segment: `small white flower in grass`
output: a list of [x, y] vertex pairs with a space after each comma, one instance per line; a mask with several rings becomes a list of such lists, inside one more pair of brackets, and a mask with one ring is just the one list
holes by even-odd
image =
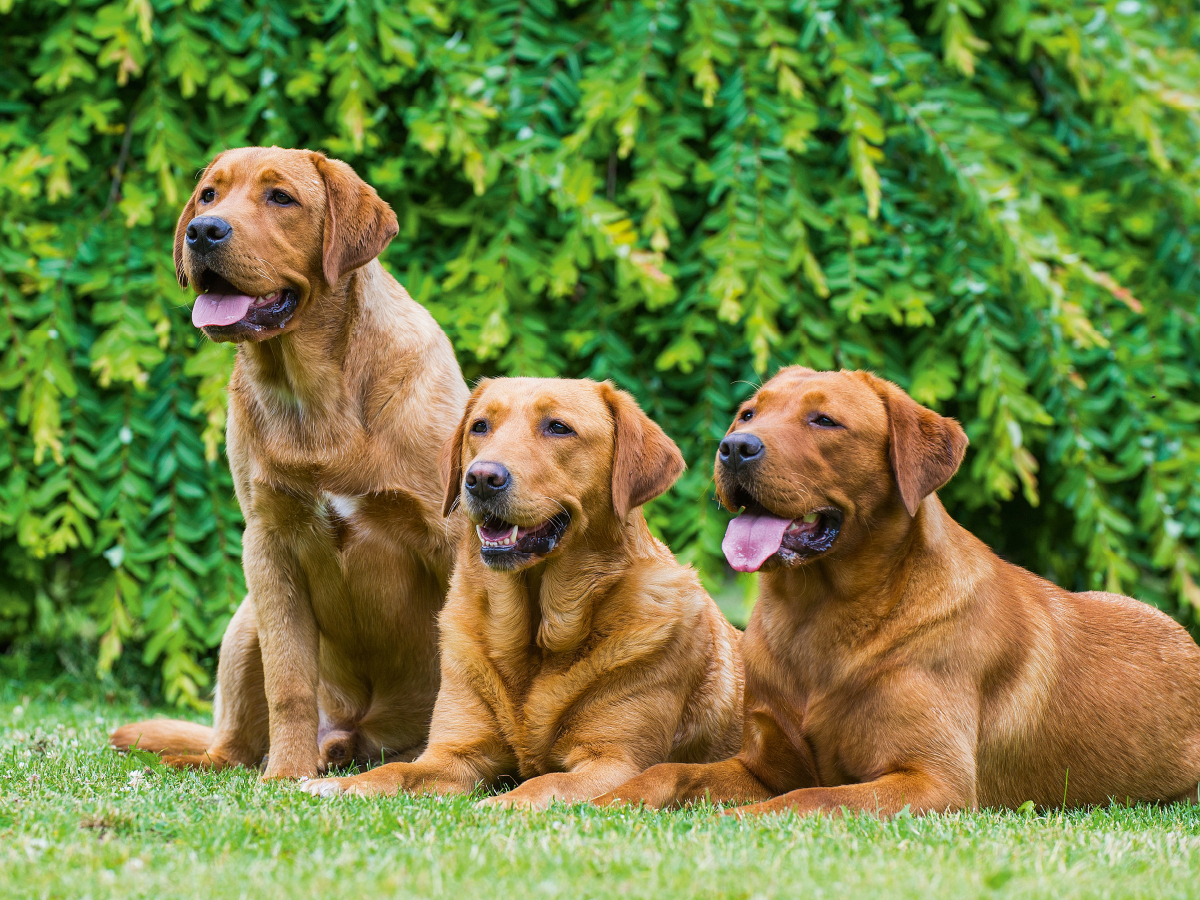
[[128, 785], [131, 790], [137, 790], [145, 779], [144, 773], [140, 768], [130, 772]]

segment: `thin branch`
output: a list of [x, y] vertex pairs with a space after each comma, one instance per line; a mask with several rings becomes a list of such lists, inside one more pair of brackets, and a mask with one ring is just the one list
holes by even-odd
[[120, 189], [124, 172], [129, 156], [131, 148], [133, 122], [136, 112], [136, 106], [131, 112], [125, 127], [125, 131], [122, 143], [116, 163], [114, 175], [106, 205], [100, 215], [97, 224], [103, 223], [112, 211], [120, 195]]

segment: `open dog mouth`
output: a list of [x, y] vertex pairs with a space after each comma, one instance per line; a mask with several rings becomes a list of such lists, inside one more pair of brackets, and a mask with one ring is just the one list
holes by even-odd
[[192, 312], [192, 323], [213, 338], [245, 336], [252, 336], [284, 327], [291, 318], [297, 303], [297, 293], [289, 288], [280, 288], [268, 294], [253, 296], [244, 293], [222, 276], [211, 270], [207, 270], [196, 280], [201, 292], [197, 297]]
[[823, 507], [792, 519], [776, 516], [741, 489], [737, 498], [745, 508], [729, 525], [721, 547], [729, 563], [735, 570], [746, 572], [756, 571], [771, 557], [776, 556], [787, 566], [804, 563], [828, 551], [840, 532], [844, 516], [840, 510], [832, 507]]
[[476, 528], [482, 546], [481, 553], [486, 564], [500, 568], [507, 568], [534, 557], [549, 554], [559, 543], [570, 521], [567, 514], [561, 513], [536, 526], [528, 528], [508, 522], [490, 514]]

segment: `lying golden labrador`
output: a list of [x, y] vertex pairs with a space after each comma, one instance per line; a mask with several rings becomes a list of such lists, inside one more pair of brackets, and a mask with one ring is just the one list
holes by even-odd
[[468, 395], [448, 340], [427, 312], [375, 260], [398, 230], [391, 208], [345, 164], [310, 151], [247, 147], [222, 153], [209, 164], [178, 222], [174, 254], [180, 283], [199, 289], [192, 320], [211, 340], [240, 342], [229, 390], [228, 455], [245, 524], [243, 558], [249, 594], [229, 624], [221, 646], [213, 728], [165, 719], [126, 725], [111, 735], [113, 745], [168, 753], [175, 764], [258, 766], [269, 749], [266, 777], [313, 776], [326, 765], [418, 755], [425, 742], [439, 682], [435, 620], [444, 600], [460, 525], [441, 516], [442, 487], [436, 451], [451, 435]]
[[306, 787], [312, 794], [391, 794], [401, 790], [452, 794], [497, 784], [505, 775], [524, 781], [520, 786], [485, 802], [537, 808], [595, 797], [657, 762], [725, 759], [739, 746], [743, 679], [737, 630], [727, 623], [690, 568], [682, 567], [648, 529], [639, 506], [669, 488], [684, 468], [678, 448], [625, 394], [602, 382], [530, 379], [500, 379], [481, 383], [472, 396], [459, 429], [441, 455], [446, 480], [445, 513], [461, 501], [473, 525], [464, 529], [447, 604], [440, 619], [442, 674], [428, 748], [416, 762], [386, 765], [357, 776], [311, 781]]
[[746, 726], [739, 755], [716, 765], [657, 765], [597, 802], [640, 801], [657, 808], [707, 798], [714, 802], [765, 801], [733, 812], [848, 810], [887, 814], [1017, 806], [1027, 801], [1046, 807], [1196, 798], [1200, 774], [1200, 648], [1168, 616], [1128, 597], [1098, 592], [1073, 594], [997, 557], [948, 516], [934, 492], [957, 471], [968, 441], [957, 423], [920, 406], [895, 385], [862, 372], [822, 373], [793, 367], [780, 372], [743, 406], [720, 448], [716, 466], [718, 494], [729, 509], [745, 509], [730, 525], [723, 548], [734, 568], [762, 571], [761, 595], [744, 638]]

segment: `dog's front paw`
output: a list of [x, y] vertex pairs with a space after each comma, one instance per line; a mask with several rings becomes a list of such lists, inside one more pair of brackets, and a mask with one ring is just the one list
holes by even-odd
[[344, 794], [357, 794], [351, 778], [318, 778], [304, 781], [301, 785], [302, 790], [314, 796], [325, 798], [337, 796]]
[[598, 807], [622, 806], [633, 807], [640, 807], [645, 805], [645, 801], [639, 798], [631, 799], [627, 797], [618, 795], [619, 791], [613, 791], [591, 799], [590, 803]]
[[514, 810], [518, 809], [527, 810], [546, 810], [554, 800], [553, 795], [542, 796], [531, 792], [524, 792], [519, 788], [510, 791], [481, 799], [474, 805], [478, 808]]
[[315, 759], [290, 760], [286, 758], [272, 758], [267, 755], [263, 772], [260, 777], [263, 782], [285, 780], [299, 780], [316, 777], [318, 773], [318, 769]]
[[721, 815], [734, 817], [740, 820], [753, 817], [790, 811], [803, 812], [794, 806], [787, 795], [783, 795], [764, 801], [737, 806], [731, 806], [721, 810]]
[[659, 809], [673, 802], [677, 783], [670, 763], [651, 768], [609, 792], [591, 799], [592, 804], [599, 807], [618, 806], [636, 808]]

